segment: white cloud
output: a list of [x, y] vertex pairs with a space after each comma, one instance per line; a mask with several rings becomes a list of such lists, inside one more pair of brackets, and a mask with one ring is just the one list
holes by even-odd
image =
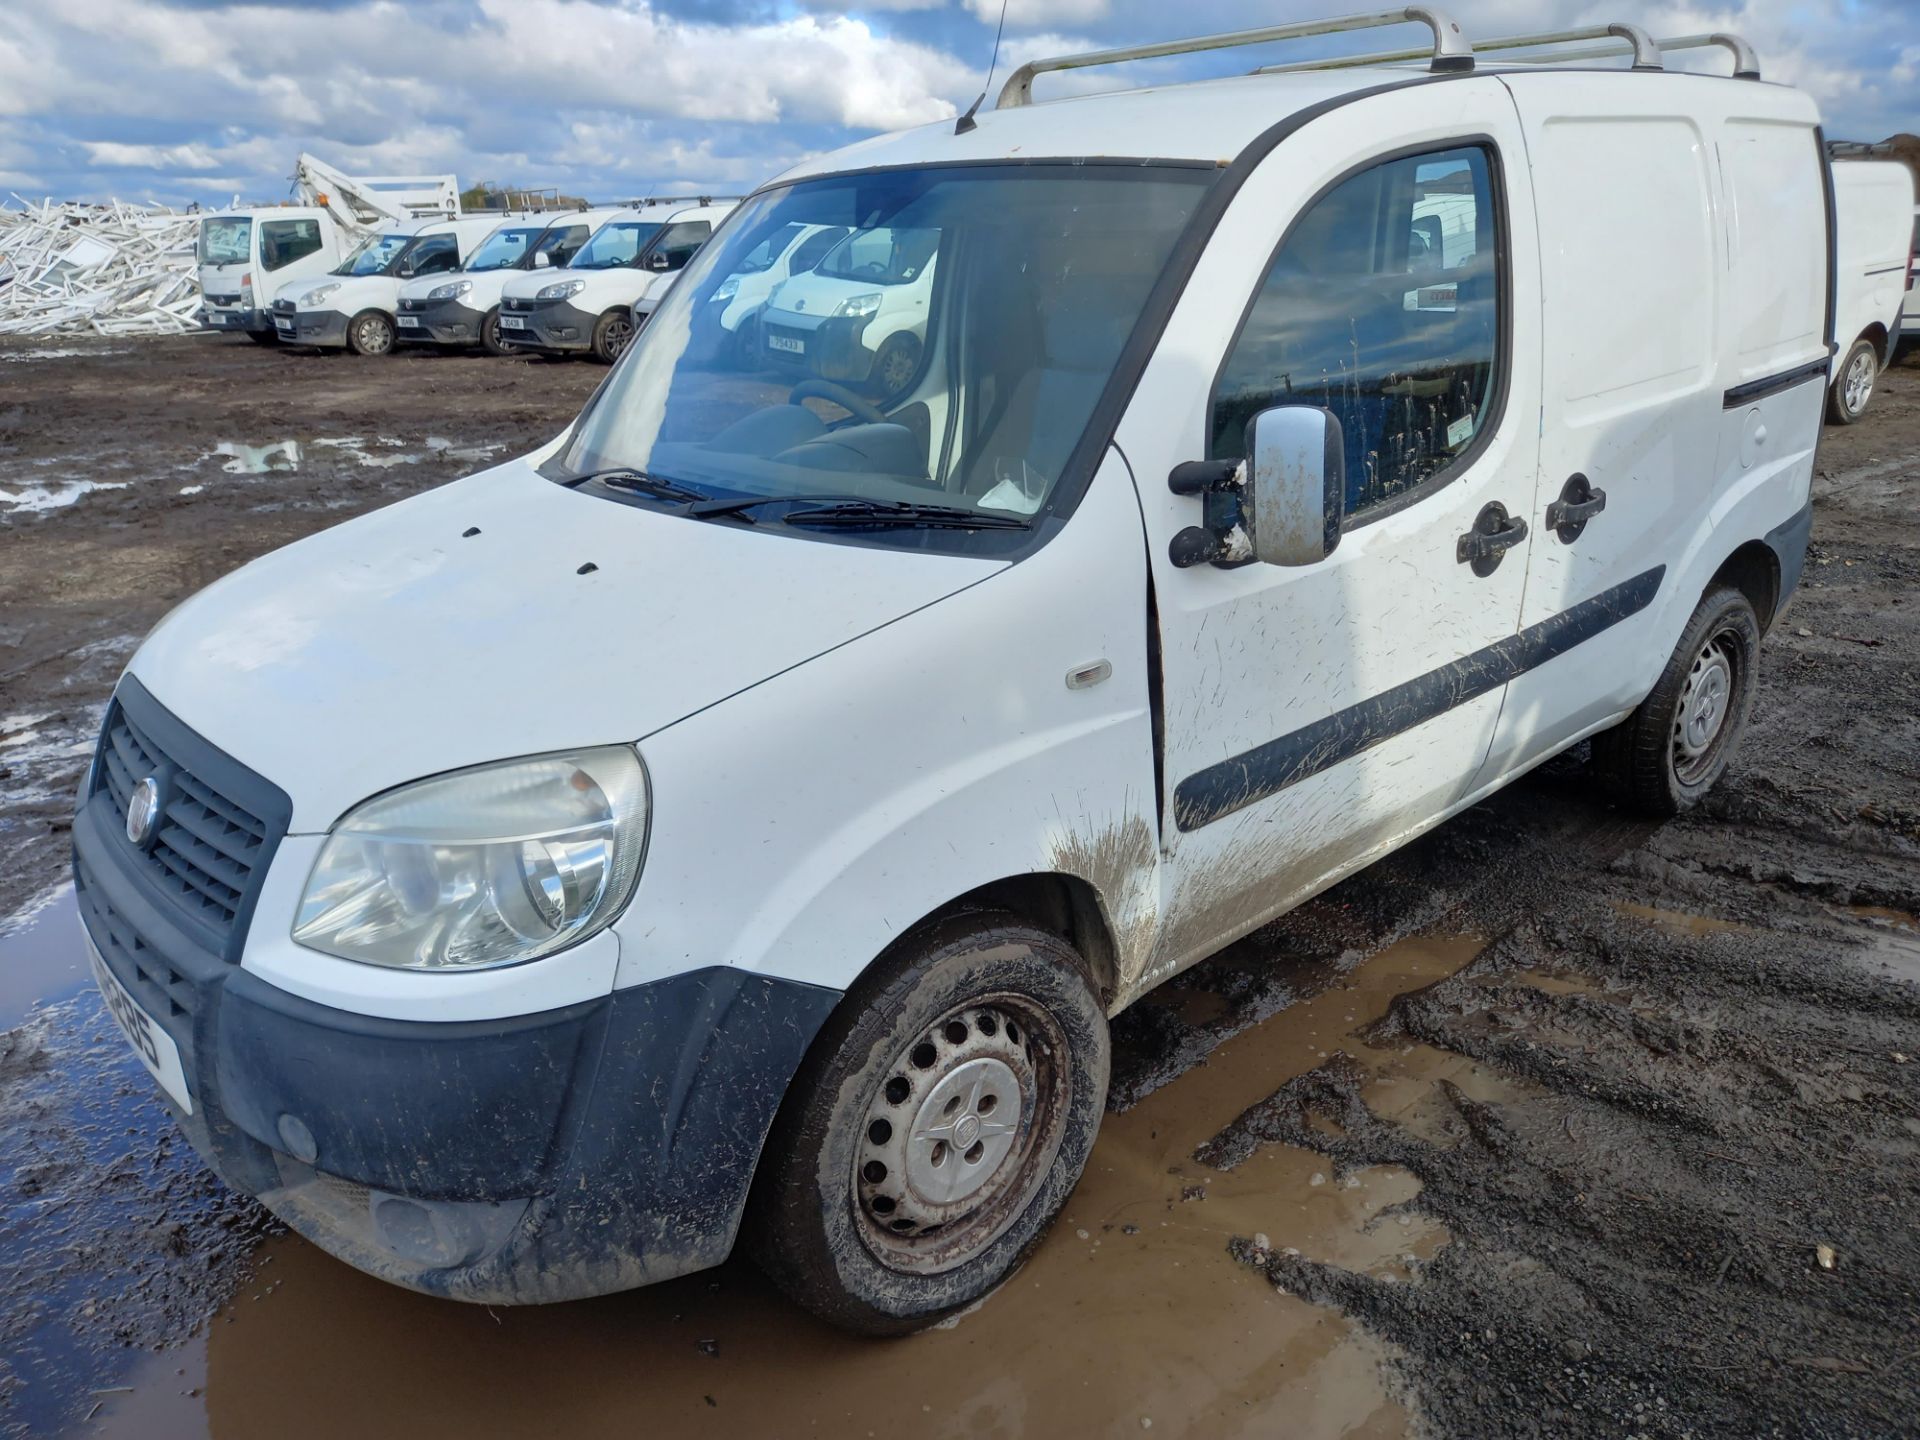
[[206, 145], [198, 143], [172, 145], [134, 144], [115, 142], [82, 142], [89, 159], [95, 165], [113, 169], [204, 170], [217, 168], [221, 162]]
[[[1047, 25], [1084, 23], [1108, 17], [1112, 8], [1111, 0], [1004, 0], [1006, 24], [1011, 30]], [[986, 24], [997, 24], [1001, 17], [1003, 0], [965, 0], [967, 8]]]

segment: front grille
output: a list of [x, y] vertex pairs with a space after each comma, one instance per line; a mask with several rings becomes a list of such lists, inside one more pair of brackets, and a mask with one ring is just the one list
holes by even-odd
[[[109, 707], [100, 738], [90, 805], [102, 808], [101, 826], [115, 847], [125, 846], [121, 864], [169, 919], [190, 929], [205, 948], [230, 960], [237, 959], [246, 923], [272, 853], [289, 820], [290, 804], [285, 794], [197, 736], [157, 703], [133, 677], [126, 677]], [[139, 846], [126, 835], [127, 815], [136, 789], [150, 777], [159, 791], [159, 809], [150, 833]]]
[[239, 293], [227, 294], [221, 294], [205, 293], [204, 298], [208, 304], [223, 307], [233, 307], [239, 305], [242, 297]]
[[515, 297], [503, 298], [501, 309], [508, 311], [522, 313], [531, 311], [533, 307], [532, 301]]
[[399, 309], [404, 312], [416, 312], [425, 308], [424, 302], [416, 299], [402, 299], [400, 303]]
[[273, 311], [279, 314], [290, 316], [295, 313], [296, 308], [293, 300], [277, 299], [272, 304]]
[[129, 921], [109, 904], [84, 858], [75, 857], [75, 895], [84, 924], [106, 964], [146, 1012], [169, 1034], [180, 1050], [184, 1071], [193, 1075], [194, 1019], [201, 996], [192, 978], [139, 936]]

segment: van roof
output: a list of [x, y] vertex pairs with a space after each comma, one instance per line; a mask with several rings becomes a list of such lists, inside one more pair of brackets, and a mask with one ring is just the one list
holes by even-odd
[[[1076, 96], [980, 111], [972, 130], [958, 135], [952, 119], [874, 138], [805, 161], [781, 175], [780, 180], [893, 166], [1005, 160], [1123, 158], [1228, 164], [1269, 128], [1321, 105], [1381, 87], [1525, 75], [1547, 77], [1561, 83], [1583, 83], [1610, 94], [1614, 85], [1711, 87], [1724, 97], [1718, 105], [1729, 110], [1751, 102], [1769, 116], [1783, 109], [1776, 97], [1799, 94], [1780, 86], [1677, 71], [1660, 75], [1605, 68], [1576, 70], [1562, 65], [1481, 61], [1474, 70], [1435, 75], [1415, 64], [1257, 73]], [[1802, 96], [1799, 103], [1811, 118], [1814, 106]], [[1686, 102], [1699, 109], [1704, 102], [1696, 95]], [[1596, 94], [1596, 110], [1606, 102]]]

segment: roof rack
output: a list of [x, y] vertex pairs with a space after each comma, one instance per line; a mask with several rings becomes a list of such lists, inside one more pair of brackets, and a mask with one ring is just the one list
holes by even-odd
[[627, 208], [640, 208], [657, 205], [686, 205], [709, 206], [719, 201], [734, 202], [741, 200], [741, 196], [684, 195], [680, 196], [647, 196], [616, 203]]
[[[1720, 46], [1732, 53], [1734, 78], [1760, 80], [1759, 62], [1753, 49], [1741, 36], [1719, 32], [1655, 39], [1639, 26], [1612, 23], [1551, 32], [1528, 33], [1468, 42], [1472, 54], [1524, 49], [1588, 40], [1605, 40], [1613, 43], [1557, 51], [1533, 58], [1540, 64], [1615, 57], [1631, 52], [1634, 70], [1663, 70], [1663, 52]], [[1426, 56], [1426, 50], [1407, 49], [1263, 66], [1253, 73], [1269, 73], [1379, 65], [1417, 60]]]
[[1455, 21], [1435, 7], [1415, 4], [1375, 12], [1195, 37], [1153, 44], [1047, 58], [1028, 62], [1013, 72], [997, 98], [996, 109], [1033, 104], [1032, 83], [1039, 74], [1117, 64], [1125, 62], [1410, 23], [1426, 24], [1433, 33], [1432, 49], [1408, 52], [1408, 58], [1431, 57], [1431, 69], [1437, 72], [1469, 70], [1473, 67], [1473, 50]]

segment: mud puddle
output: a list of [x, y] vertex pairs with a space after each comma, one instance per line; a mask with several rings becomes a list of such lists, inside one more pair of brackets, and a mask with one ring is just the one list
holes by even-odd
[[[1281, 1012], [1243, 1029], [1188, 1071], [1106, 1122], [1085, 1177], [1033, 1260], [985, 1304], [930, 1333], [896, 1342], [853, 1341], [800, 1315], [745, 1263], [624, 1296], [542, 1309], [486, 1309], [429, 1300], [364, 1277], [290, 1235], [267, 1243], [245, 1282], [187, 1347], [150, 1356], [75, 1434], [138, 1437], [407, 1433], [422, 1437], [492, 1433], [788, 1435], [1258, 1435], [1386, 1437], [1408, 1434], [1412, 1418], [1384, 1387], [1383, 1348], [1332, 1312], [1280, 1292], [1229, 1253], [1235, 1239], [1283, 1248], [1374, 1277], [1411, 1281], [1447, 1236], [1417, 1210], [1418, 1183], [1403, 1169], [1385, 1165], [1334, 1178], [1319, 1154], [1274, 1146], [1228, 1173], [1194, 1161], [1194, 1147], [1262, 1097], [1341, 1051], [1363, 1052], [1384, 1093], [1412, 1107], [1433, 1079], [1417, 1046], [1373, 1048], [1355, 1038], [1403, 991], [1451, 975], [1480, 948], [1472, 939], [1391, 945]], [[1207, 1023], [1232, 1007], [1187, 996], [1180, 1006]], [[1442, 1056], [1447, 1071], [1476, 1084], [1474, 1062]]]
[[25, 916], [19, 917], [0, 933], [0, 1033], [13, 1029], [38, 1005], [72, 997], [86, 983], [87, 972], [77, 907], [71, 886], [63, 886]]

